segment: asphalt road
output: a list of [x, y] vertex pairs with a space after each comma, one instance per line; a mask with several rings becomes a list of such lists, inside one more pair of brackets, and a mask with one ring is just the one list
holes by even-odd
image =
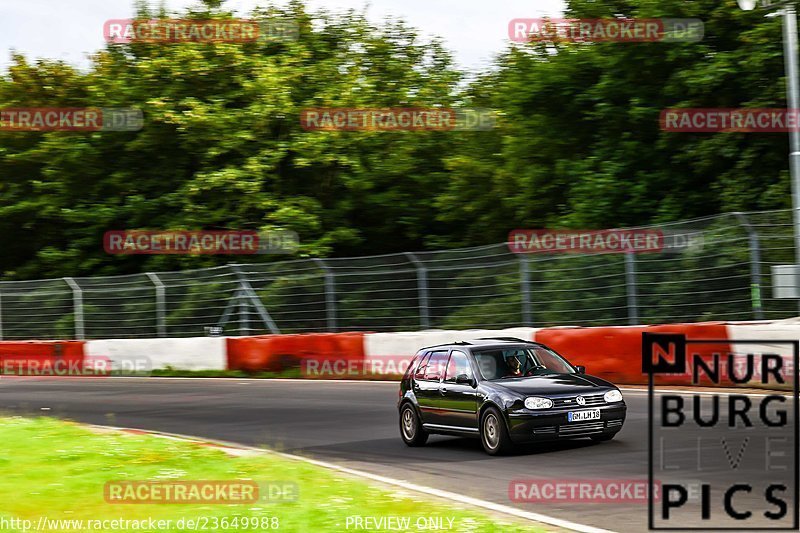
[[[642, 392], [624, 392], [629, 414], [624, 428], [612, 442], [596, 443], [586, 439], [526, 448], [511, 457], [487, 457], [477, 440], [433, 436], [425, 448], [408, 448], [400, 441], [396, 407], [398, 386], [390, 383], [310, 382], [297, 381], [154, 379], [87, 379], [43, 380], [31, 379], [0, 379], [0, 411], [22, 414], [46, 414], [85, 422], [171, 432], [254, 445], [262, 445], [383, 475], [593, 526], [618, 531], [644, 531], [647, 526], [647, 504], [639, 502], [586, 503], [566, 502], [515, 503], [509, 499], [509, 486], [514, 480], [532, 478], [551, 480], [615, 479], [647, 481], [647, 395]], [[719, 441], [723, 435], [682, 428], [667, 435], [664, 455], [659, 453], [661, 480], [680, 471], [673, 468], [693, 467], [701, 460], [702, 479], [725, 485], [745, 479], [757, 486], [788, 474], [765, 462], [766, 448], [761, 430], [734, 434], [722, 448]], [[769, 508], [758, 488], [752, 495], [737, 495], [736, 503], [760, 513]], [[687, 525], [700, 525], [692, 497], [680, 515]], [[754, 437], [744, 449], [742, 435]], [[703, 437], [702, 453], [697, 452], [698, 436]], [[792, 487], [788, 499], [792, 510]], [[732, 468], [740, 455], [743, 461]], [[722, 507], [716, 499], [713, 508]]]

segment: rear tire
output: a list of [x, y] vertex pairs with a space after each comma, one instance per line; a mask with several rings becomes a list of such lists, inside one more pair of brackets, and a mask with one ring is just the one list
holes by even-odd
[[493, 456], [505, 454], [512, 450], [513, 445], [509, 436], [505, 421], [499, 410], [493, 407], [489, 407], [483, 414], [481, 418], [480, 433], [480, 439], [486, 453]]
[[427, 441], [429, 434], [423, 427], [415, 409], [410, 403], [405, 403], [400, 411], [400, 429], [401, 437], [407, 446], [414, 447], [423, 446]]

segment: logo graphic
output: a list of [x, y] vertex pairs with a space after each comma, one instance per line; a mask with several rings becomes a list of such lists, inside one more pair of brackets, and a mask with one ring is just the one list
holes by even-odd
[[152, 361], [148, 356], [123, 356], [117, 355], [113, 357], [94, 355], [77, 356], [68, 349], [65, 354], [62, 349], [49, 355], [45, 350], [34, 353], [8, 354], [0, 363], [0, 379], [24, 378], [33, 377], [40, 379], [57, 379], [77, 377], [86, 378], [99, 378], [123, 375], [135, 375], [142, 376], [151, 375], [153, 366]]
[[293, 482], [272, 481], [258, 482], [254, 480], [218, 480], [188, 481], [181, 480], [159, 481], [108, 481], [104, 486], [104, 499], [109, 504], [137, 504], [141, 505], [164, 504], [248, 504], [284, 501], [297, 501], [299, 493], [298, 485]]
[[237, 19], [202, 20], [188, 19], [113, 19], [105, 22], [103, 29], [103, 36], [108, 43], [115, 44], [145, 43], [149, 44], [190, 43], [249, 43], [265, 41], [296, 41], [299, 33], [299, 25], [294, 22], [267, 20], [262, 21]]
[[[799, 415], [797, 370], [800, 347], [798, 340], [687, 340], [685, 335], [642, 333], [642, 369], [649, 375], [648, 406], [649, 491], [648, 524], [651, 530], [797, 530], [800, 525], [798, 422]], [[693, 388], [675, 389], [676, 381], [691, 387], [708, 383], [717, 387], [741, 386], [765, 389], [764, 395], [731, 391], [710, 393]], [[656, 375], [669, 378], [670, 388], [659, 391], [654, 384]], [[656, 479], [661, 490], [660, 502], [653, 500]], [[789, 385], [793, 390], [792, 396], [784, 392]]]
[[429, 108], [309, 108], [302, 111], [300, 117], [300, 126], [307, 131], [482, 131], [494, 128], [497, 115], [489, 109], [427, 107]]
[[702, 40], [704, 35], [704, 22], [699, 19], [676, 19], [672, 18], [654, 19], [632, 19], [618, 18], [596, 19], [521, 18], [511, 20], [508, 25], [508, 38], [514, 42], [545, 42], [549, 43], [564, 42], [578, 43], [599, 42], [696, 42]]
[[676, 334], [663, 334], [643, 333], [643, 347], [642, 370], [644, 374], [665, 373], [682, 374], [686, 372], [686, 341], [685, 336]]
[[[555, 501], [567, 503], [603, 503], [616, 504], [625, 503], [646, 504], [648, 500], [648, 484], [646, 479], [594, 479], [590, 478], [564, 479], [551, 479], [514, 479], [509, 483], [508, 492], [509, 500], [516, 503], [551, 503]], [[656, 484], [655, 500], [660, 500], [660, 487]]]
[[700, 108], [675, 108], [662, 110], [660, 117], [660, 126], [663, 131], [672, 132], [687, 132], [704, 133], [727, 132], [757, 132], [780, 133], [796, 131], [800, 128], [800, 112], [796, 109], [768, 108], [712, 108], [708, 109]]
[[142, 110], [135, 108], [110, 108], [93, 107], [89, 108], [0, 108], [0, 131], [137, 131], [142, 129], [144, 122]]
[[562, 254], [651, 253], [678, 253], [690, 250], [698, 250], [703, 245], [703, 233], [699, 231], [678, 231], [655, 229], [615, 229], [593, 230], [539, 229], [515, 229], [508, 234], [507, 244], [511, 252], [519, 254]]
[[586, 404], [586, 401], [584, 397], [582, 396], [578, 396], [576, 399], [577, 404], [581, 405], [582, 406]]
[[298, 233], [288, 230], [273, 230], [260, 233], [252, 230], [197, 231], [187, 230], [118, 230], [106, 232], [104, 236], [104, 250], [110, 254], [130, 255], [135, 254], [211, 254], [215, 255], [284, 254], [295, 253], [299, 247]]

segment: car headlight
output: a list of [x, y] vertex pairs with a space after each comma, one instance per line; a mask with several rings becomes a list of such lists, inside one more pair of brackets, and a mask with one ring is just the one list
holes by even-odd
[[547, 398], [537, 397], [527, 397], [524, 402], [525, 407], [529, 409], [545, 409], [553, 407], [553, 401]]
[[618, 402], [623, 400], [623, 396], [619, 390], [612, 390], [605, 393], [604, 398], [605, 401], [610, 403], [613, 402]]

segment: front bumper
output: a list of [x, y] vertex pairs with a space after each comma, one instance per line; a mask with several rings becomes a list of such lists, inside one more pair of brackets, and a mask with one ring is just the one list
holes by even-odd
[[[538, 411], [524, 409], [508, 412], [508, 427], [511, 440], [516, 443], [525, 443], [605, 435], [612, 435], [621, 430], [625, 420], [627, 407], [623, 402], [596, 407], [551, 409]], [[567, 412], [588, 409], [600, 409], [600, 419], [578, 422], [567, 422]]]

